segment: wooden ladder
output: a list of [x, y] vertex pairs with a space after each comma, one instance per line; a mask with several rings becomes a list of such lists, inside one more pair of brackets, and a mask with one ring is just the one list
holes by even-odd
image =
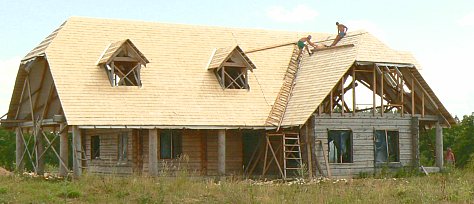
[[284, 117], [285, 112], [294, 86], [296, 75], [298, 71], [301, 59], [303, 55], [301, 54], [305, 51], [299, 49], [295, 46], [288, 68], [284, 76], [284, 81], [282, 86], [278, 94], [274, 104], [266, 121], [266, 125], [270, 125], [277, 126], [277, 132], [278, 132]]
[[297, 173], [300, 173], [303, 169], [302, 163], [303, 164], [301, 152], [300, 140], [299, 133], [283, 133], [283, 159], [284, 165], [283, 163], [284, 173], [284, 179], [286, 179], [288, 175], [288, 171], [291, 170], [295, 170], [300, 172]]

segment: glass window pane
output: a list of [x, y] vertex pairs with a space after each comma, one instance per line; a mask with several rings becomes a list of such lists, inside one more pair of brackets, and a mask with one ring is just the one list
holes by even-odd
[[398, 131], [387, 131], [388, 139], [389, 158], [389, 162], [399, 162], [399, 148]]
[[98, 136], [92, 136], [91, 139], [91, 159], [99, 159], [100, 155], [100, 137]]
[[167, 130], [165, 130], [160, 133], [160, 154], [162, 159], [171, 159], [172, 152], [171, 147], [171, 131]]
[[329, 130], [328, 135], [328, 152], [329, 162], [332, 163], [351, 163], [352, 161], [352, 148], [351, 131], [349, 130]]
[[376, 130], [375, 133], [375, 161], [378, 162], [387, 162], [388, 153], [387, 150], [387, 143], [386, 139], [385, 130]]

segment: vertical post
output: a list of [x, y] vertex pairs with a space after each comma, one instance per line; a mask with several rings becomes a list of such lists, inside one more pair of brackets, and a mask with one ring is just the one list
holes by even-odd
[[400, 79], [401, 98], [401, 115], [403, 118], [404, 114], [404, 104], [405, 106], [404, 97], [404, 89], [403, 84], [403, 80], [400, 76], [399, 81]]
[[[44, 144], [44, 140], [41, 128], [35, 127], [34, 126], [35, 131], [34, 132], [34, 136], [36, 139], [36, 144], [35, 155], [37, 168], [35, 173], [42, 176], [44, 173], [44, 160], [45, 156], [43, 154], [44, 150], [45, 152]], [[43, 155], [41, 158], [40, 155]]]
[[373, 75], [373, 83], [372, 81], [373, 89], [373, 116], [375, 116], [376, 112], [376, 67], [374, 64]]
[[64, 177], [66, 177], [68, 173], [67, 167], [68, 165], [68, 129], [66, 124], [65, 123], [61, 123], [60, 126], [60, 131], [63, 131], [59, 133], [60, 135], [60, 159], [63, 160], [59, 162], [59, 176]]
[[439, 121], [437, 121], [436, 124], [436, 166], [440, 168], [440, 171], [443, 167], [443, 131]]
[[352, 115], [355, 116], [356, 112], [356, 98], [355, 83], [356, 83], [355, 76], [356, 78], [355, 66], [352, 71], [352, 79], [353, 77], [352, 84], [352, 88], [353, 102], [353, 106]]
[[157, 129], [150, 129], [149, 132], [149, 175], [154, 176], [156, 176], [158, 173], [158, 141], [157, 136], [158, 138], [158, 133]]
[[344, 101], [344, 80], [345, 82], [344, 78], [346, 77], [342, 76], [341, 81], [341, 115], [344, 115], [345, 104]]
[[73, 154], [73, 175], [75, 178], [79, 178], [82, 174], [82, 137], [80, 129], [79, 130], [78, 126], [72, 126], [72, 130]]
[[307, 160], [308, 168], [309, 178], [312, 179], [313, 175], [312, 161], [311, 148], [312, 141], [310, 135], [309, 136], [308, 125], [312, 123], [313, 117], [310, 117], [309, 120], [310, 121], [306, 123], [305, 128], [306, 144], [307, 156]]
[[330, 95], [330, 110], [329, 114], [332, 115], [333, 111], [333, 104], [334, 106], [333, 101], [333, 90], [331, 90]]
[[411, 100], [412, 112], [412, 116], [414, 116], [415, 112], [415, 88], [414, 79], [412, 78], [411, 82], [412, 86], [411, 95]]
[[381, 116], [383, 116], [384, 110], [384, 101], [383, 103], [384, 97], [384, 89], [383, 91], [384, 87], [384, 71], [382, 68], [381, 73], [381, 83], [379, 84], [381, 84], [380, 88], [381, 86], [380, 90], [381, 94], [380, 93], [381, 101]]
[[218, 159], [217, 157], [218, 163], [218, 174], [221, 175], [225, 175], [226, 150], [226, 131], [225, 129], [221, 129], [219, 130], [218, 131]]
[[420, 166], [419, 155], [419, 121], [418, 117], [412, 117], [411, 125], [412, 137], [412, 151], [413, 157], [412, 155], [413, 162], [412, 162], [414, 167], [416, 167], [416, 168]]
[[22, 131], [21, 127], [18, 127], [14, 130], [16, 130], [16, 170], [18, 173], [22, 173], [24, 168], [24, 160], [22, 157], [25, 150], [25, 145], [23, 141], [23, 138]]
[[424, 92], [422, 92], [422, 113], [421, 114], [423, 118], [425, 114], [425, 101]]

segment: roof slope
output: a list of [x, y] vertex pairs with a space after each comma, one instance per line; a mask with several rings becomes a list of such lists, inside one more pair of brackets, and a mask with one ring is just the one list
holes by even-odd
[[[69, 125], [172, 125], [263, 126], [280, 87], [293, 50], [293, 46], [286, 46], [251, 53], [247, 55], [259, 69], [249, 75], [250, 90], [223, 90], [212, 72], [207, 70], [207, 65], [214, 49], [238, 44], [244, 51], [299, 39], [303, 34], [292, 32], [245, 29], [234, 29], [213, 27], [167, 24], [72, 17], [64, 24], [60, 32], [46, 50], [46, 54], [59, 96]], [[143, 87], [111, 87], [104, 71], [95, 64], [108, 44], [129, 38], [151, 62], [141, 72]]]
[[[388, 63], [411, 64], [417, 66], [418, 63], [410, 53], [397, 51], [390, 48], [369, 33], [365, 32], [360, 32], [356, 33], [351, 33], [340, 41], [337, 45], [343, 45], [354, 44], [354, 47], [348, 47], [318, 51], [311, 57], [304, 57], [298, 74], [296, 79], [295, 86], [281, 126], [303, 125], [306, 121], [322, 102], [341, 78], [350, 68], [355, 61], [381, 62]], [[438, 106], [442, 107], [441, 111], [446, 118], [452, 118], [438, 99]], [[437, 99], [437, 98], [431, 90], [430, 95]], [[427, 84], [423, 88], [430, 90]]]

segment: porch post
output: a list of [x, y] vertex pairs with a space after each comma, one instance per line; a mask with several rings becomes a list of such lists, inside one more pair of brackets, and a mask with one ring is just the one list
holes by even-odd
[[[36, 139], [36, 147], [35, 151], [36, 151], [35, 155], [37, 167], [35, 173], [38, 175], [43, 175], [44, 173], [45, 159], [44, 161], [45, 156], [43, 154], [44, 150], [45, 151], [43, 134], [42, 133], [42, 129], [40, 128], [35, 127], [34, 136]], [[38, 156], [43, 155], [41, 158]]]
[[443, 153], [443, 131], [439, 121], [437, 121], [436, 124], [436, 166], [440, 168], [440, 171], [443, 167], [443, 158], [444, 160]]
[[81, 176], [82, 172], [82, 149], [81, 132], [78, 126], [72, 126], [72, 131], [73, 155], [73, 175], [75, 178], [79, 178]]
[[157, 155], [158, 148], [157, 129], [150, 129], [149, 132], [149, 175], [154, 176], [156, 176], [158, 173], [158, 153]]
[[[24, 169], [24, 158], [22, 158], [23, 154], [25, 150], [25, 145], [23, 141], [22, 131], [21, 127], [18, 127], [14, 130], [16, 130], [16, 171], [20, 173], [22, 173]], [[26, 154], [25, 155], [26, 157]]]
[[226, 150], [225, 151], [226, 145], [226, 130], [224, 129], [220, 129], [222, 130], [218, 130], [218, 159], [217, 157], [218, 163], [218, 174], [221, 175], [225, 175]]
[[59, 176], [64, 177], [66, 177], [68, 173], [68, 168], [67, 170], [68, 162], [68, 128], [66, 124], [65, 123], [61, 123], [60, 126], [60, 130], [62, 130], [62, 132], [60, 132], [60, 159], [63, 160], [59, 162]]

